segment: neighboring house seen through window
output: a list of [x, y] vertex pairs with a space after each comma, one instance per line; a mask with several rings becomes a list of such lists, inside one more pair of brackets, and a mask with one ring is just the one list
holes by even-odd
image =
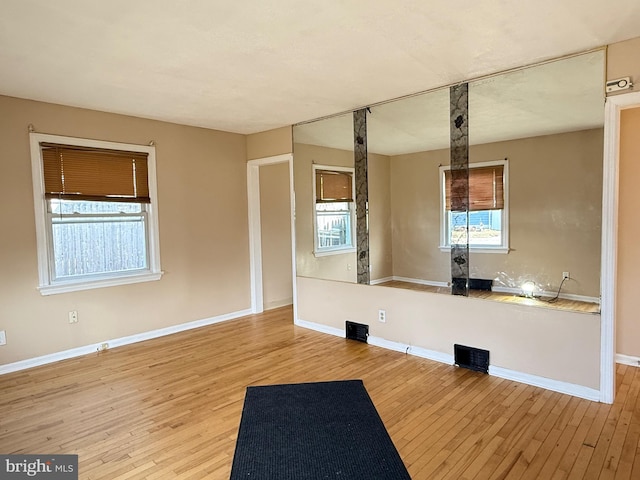
[[159, 279], [161, 274], [160, 268], [155, 190], [155, 147], [87, 140], [31, 133], [31, 141], [41, 294], [48, 294]]

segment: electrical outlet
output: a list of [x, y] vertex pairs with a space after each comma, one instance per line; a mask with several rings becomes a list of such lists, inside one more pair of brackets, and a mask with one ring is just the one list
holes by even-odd
[[570, 279], [570, 272], [566, 271], [562, 273], [563, 277], [563, 281], [565, 279]]
[[68, 316], [69, 323], [77, 323], [78, 321], [78, 312], [76, 311], [69, 311]]
[[109, 346], [109, 344], [107, 343], [102, 343], [99, 347], [99, 351], [104, 351], [108, 350]]
[[6, 345], [6, 334], [5, 330], [0, 330], [0, 346], [2, 345]]
[[381, 309], [380, 309], [378, 313], [378, 318], [379, 322], [385, 323], [386, 321], [386, 311]]

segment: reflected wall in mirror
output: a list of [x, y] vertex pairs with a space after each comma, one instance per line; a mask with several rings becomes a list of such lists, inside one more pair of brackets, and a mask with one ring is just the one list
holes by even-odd
[[[369, 226], [372, 237], [386, 238], [386, 242], [378, 242], [371, 245], [372, 271], [372, 283], [378, 283], [393, 280], [447, 286], [450, 279], [450, 258], [439, 251], [437, 241], [440, 222], [438, 165], [450, 163], [450, 130], [449, 125], [450, 107], [449, 90], [445, 88], [424, 94], [372, 107], [368, 121], [369, 131], [368, 137], [369, 151], [379, 157], [382, 168], [371, 168], [369, 174], [370, 190], [370, 219]], [[426, 150], [430, 151], [429, 160], [435, 160], [435, 167], [424, 159], [422, 154]]]
[[296, 261], [297, 275], [339, 281], [356, 282], [357, 278], [354, 158], [353, 125], [353, 115], [350, 113], [295, 126], [293, 130], [294, 148], [294, 184], [296, 204]]
[[[503, 226], [509, 242], [509, 253], [505, 255], [476, 254], [471, 257], [471, 277], [494, 279], [497, 290], [519, 293], [524, 283], [533, 282], [535, 295], [555, 296], [562, 283], [562, 296], [578, 295], [578, 299], [598, 301], [600, 293], [600, 275], [604, 102], [604, 51], [597, 51], [470, 83], [470, 163], [508, 158], [507, 224]], [[563, 282], [563, 272], [569, 272], [570, 278]]]
[[[469, 235], [472, 246], [470, 254], [470, 277], [493, 280], [493, 290], [519, 295], [524, 281], [534, 281], [538, 294], [554, 295], [562, 285], [561, 297], [589, 301], [599, 299], [604, 98], [604, 51], [600, 50], [472, 82], [469, 86], [469, 116], [470, 166], [502, 164], [504, 169], [503, 209], [490, 208], [469, 214]], [[436, 286], [447, 292], [451, 279], [451, 264], [447, 238], [448, 213], [446, 209], [444, 172], [450, 163], [449, 92], [446, 88], [371, 107], [368, 123], [369, 175], [369, 215], [371, 284], [392, 280]], [[322, 120], [324, 136], [311, 138], [304, 132], [314, 124], [294, 126], [298, 251], [298, 275], [355, 281], [355, 274], [347, 266], [355, 257], [343, 257], [333, 269], [319, 268], [312, 246], [310, 195], [299, 182], [310, 182], [312, 160], [319, 163], [353, 158], [350, 115], [346, 115], [341, 128], [337, 119]], [[500, 243], [488, 237], [500, 233]], [[563, 272], [569, 272], [570, 278], [563, 282]], [[309, 171], [299, 175], [298, 169]]]

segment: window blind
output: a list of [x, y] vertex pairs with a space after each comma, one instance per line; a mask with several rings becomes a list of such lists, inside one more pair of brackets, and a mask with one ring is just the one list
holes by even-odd
[[315, 174], [316, 188], [316, 203], [343, 202], [353, 202], [352, 183], [352, 172], [321, 170], [317, 169]]
[[45, 190], [45, 197], [70, 200], [119, 201], [138, 203], [150, 203], [148, 180], [148, 165], [146, 153], [80, 147], [64, 145], [41, 143]]
[[[496, 165], [495, 166], [479, 167], [469, 169], [469, 211], [504, 209], [504, 165]], [[450, 170], [445, 170], [445, 197], [447, 210], [451, 210], [451, 175]]]

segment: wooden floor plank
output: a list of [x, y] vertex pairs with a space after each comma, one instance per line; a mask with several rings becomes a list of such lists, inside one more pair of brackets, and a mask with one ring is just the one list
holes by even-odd
[[640, 476], [640, 369], [618, 365], [616, 374], [617, 394], [614, 405], [600, 404], [328, 335], [293, 326], [291, 308], [284, 307], [261, 314], [0, 376], [0, 452], [8, 453], [78, 454], [81, 479], [228, 479], [247, 386], [361, 378], [413, 479], [608, 479], [631, 480]]

